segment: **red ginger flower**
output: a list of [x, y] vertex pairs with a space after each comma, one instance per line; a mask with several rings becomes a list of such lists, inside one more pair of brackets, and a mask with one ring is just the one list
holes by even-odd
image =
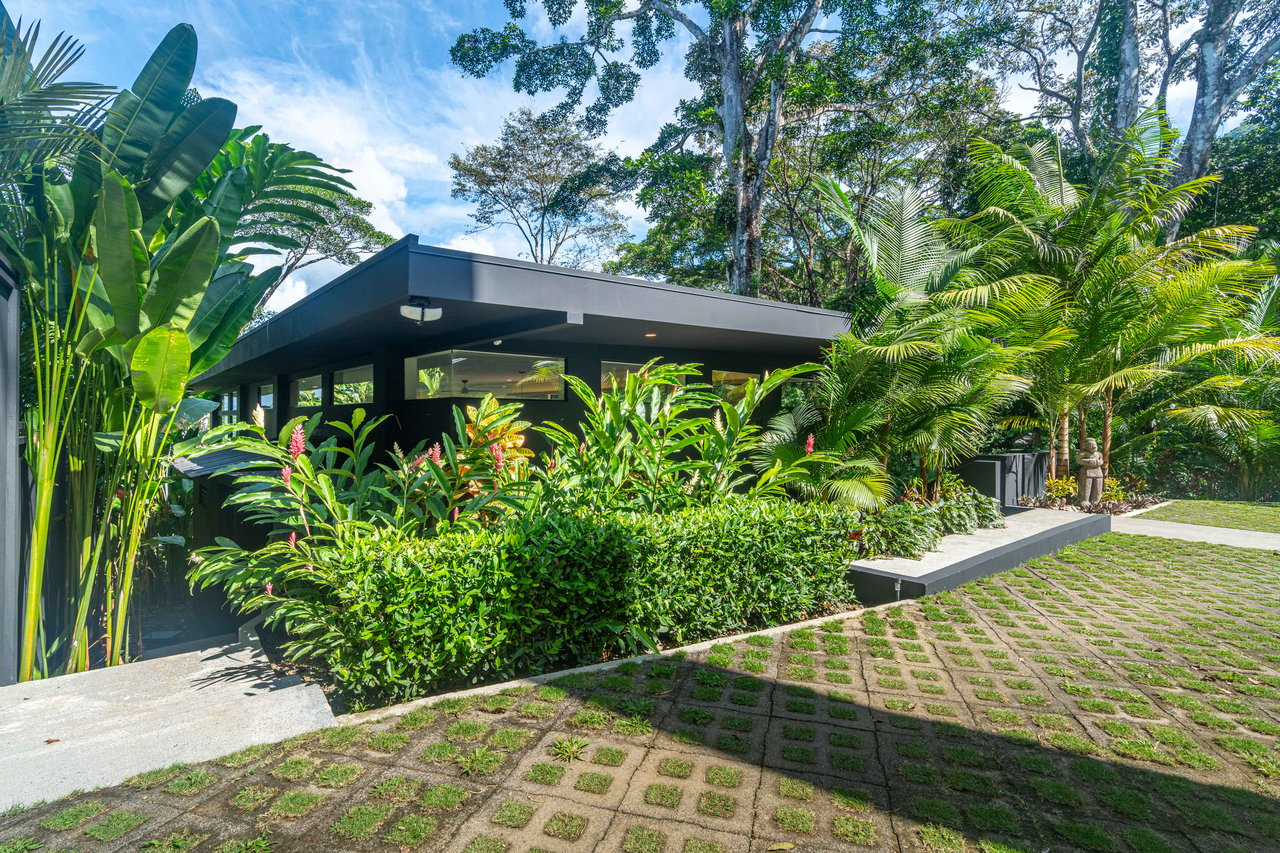
[[807, 438], [805, 444], [805, 455], [811, 455], [814, 451], [815, 438], [814, 434], [810, 433]]
[[288, 448], [288, 452], [295, 461], [305, 452], [305, 447], [306, 437], [301, 424], [296, 424], [291, 436]]
[[288, 538], [288, 543], [290, 548], [296, 548], [297, 538], [296, 532], [290, 531]]
[[440, 443], [438, 442], [430, 447], [425, 454], [427, 458], [437, 465], [440, 464], [442, 456], [442, 451]]
[[292, 470], [290, 466], [286, 465], [281, 470], [282, 481], [286, 488], [290, 485]]
[[499, 444], [490, 445], [490, 451], [494, 459], [497, 468], [502, 468], [504, 464], [504, 454], [502, 446]]

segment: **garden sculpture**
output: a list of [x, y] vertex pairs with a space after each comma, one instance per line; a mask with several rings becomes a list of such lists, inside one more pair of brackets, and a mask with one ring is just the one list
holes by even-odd
[[1100, 499], [1103, 487], [1103, 456], [1098, 450], [1096, 439], [1086, 437], [1078, 457], [1078, 499], [1081, 504], [1097, 503]]

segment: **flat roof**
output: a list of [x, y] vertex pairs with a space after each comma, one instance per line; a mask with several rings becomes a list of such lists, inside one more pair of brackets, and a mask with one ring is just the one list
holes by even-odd
[[[763, 352], [801, 359], [813, 358], [819, 346], [849, 328], [848, 316], [839, 312], [717, 292], [421, 245], [416, 235], [408, 235], [242, 335], [225, 359], [192, 383], [200, 389], [252, 381], [357, 357], [381, 348], [416, 348], [421, 352], [473, 345], [499, 338], [651, 348], [659, 356], [663, 349]], [[418, 324], [401, 316], [400, 307], [413, 297], [429, 299], [444, 312], [439, 321]]]

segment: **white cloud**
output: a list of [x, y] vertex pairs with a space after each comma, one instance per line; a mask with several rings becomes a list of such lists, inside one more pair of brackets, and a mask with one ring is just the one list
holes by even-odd
[[[292, 59], [224, 59], [202, 66], [199, 83], [203, 94], [228, 97], [240, 105], [239, 124], [261, 124], [273, 139], [312, 151], [333, 164], [351, 170], [347, 176], [361, 196], [374, 203], [373, 223], [394, 236], [418, 233], [424, 242], [508, 257], [528, 256], [523, 241], [513, 228], [498, 228], [471, 235], [470, 205], [450, 199], [449, 155], [496, 138], [506, 115], [524, 105], [540, 111], [558, 103], [560, 92], [530, 98], [511, 89], [510, 69], [481, 80], [465, 76], [452, 66], [422, 67], [400, 55], [371, 55], [362, 44], [343, 39], [340, 48], [350, 54], [322, 67], [299, 51]], [[619, 110], [600, 142], [605, 149], [635, 156], [651, 143], [662, 125], [671, 120], [678, 99], [696, 95], [696, 87], [682, 75], [685, 41], [670, 42], [662, 63], [646, 72], [635, 101]], [[271, 308], [283, 307], [325, 281], [314, 267], [297, 277], [273, 297]], [[644, 231], [643, 211], [628, 199], [621, 205], [633, 232]]]

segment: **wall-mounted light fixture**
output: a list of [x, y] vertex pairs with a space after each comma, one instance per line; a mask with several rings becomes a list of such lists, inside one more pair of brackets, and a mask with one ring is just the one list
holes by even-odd
[[644, 333], [644, 337], [649, 338], [653, 338], [657, 336], [656, 333], [652, 332], [646, 332], [648, 333]]
[[431, 322], [439, 320], [443, 313], [443, 309], [439, 307], [431, 307], [431, 299], [423, 297], [410, 297], [408, 302], [400, 307], [400, 312], [402, 316], [419, 324], [426, 322]]

